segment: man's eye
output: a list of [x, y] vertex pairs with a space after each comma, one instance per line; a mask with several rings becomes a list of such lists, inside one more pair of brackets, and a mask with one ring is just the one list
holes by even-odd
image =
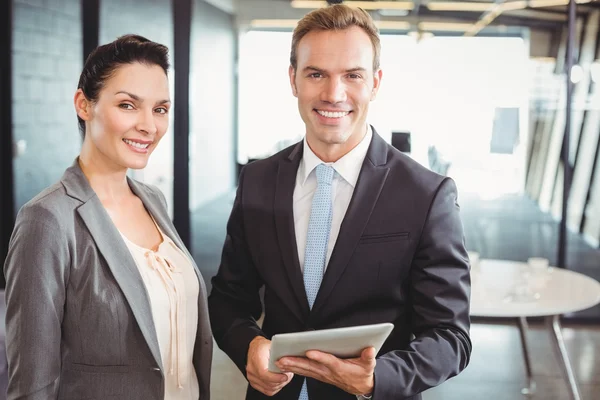
[[311, 73], [309, 76], [312, 78], [318, 78], [322, 77], [321, 73]]

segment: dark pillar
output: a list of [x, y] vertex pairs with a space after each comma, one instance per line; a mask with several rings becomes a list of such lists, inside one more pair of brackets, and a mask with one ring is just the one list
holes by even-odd
[[563, 187], [562, 216], [559, 229], [558, 266], [562, 268], [566, 268], [567, 249], [567, 232], [568, 202], [570, 189], [572, 170], [569, 158], [570, 148], [571, 115], [572, 113], [572, 99], [574, 86], [570, 79], [570, 75], [574, 62], [573, 58], [575, 41], [576, 5], [575, 0], [570, 0], [569, 4], [568, 18], [567, 59], [565, 64], [567, 89], [565, 131], [564, 134], [562, 151], [563, 169]]
[[190, 200], [189, 163], [189, 99], [190, 55], [192, 0], [173, 0], [174, 34], [174, 115], [174, 184], [173, 188], [174, 224], [182, 240], [191, 252]]
[[99, 44], [99, 24], [100, 4], [100, 0], [81, 0], [82, 20], [83, 53], [83, 60], [84, 64], [88, 56]]
[[[15, 209], [14, 193], [13, 188], [12, 121], [12, 54], [13, 0], [0, 2], [0, 267], [3, 267], [7, 253], [11, 233], [14, 225]], [[5, 288], [4, 274], [0, 272], [0, 287]]]

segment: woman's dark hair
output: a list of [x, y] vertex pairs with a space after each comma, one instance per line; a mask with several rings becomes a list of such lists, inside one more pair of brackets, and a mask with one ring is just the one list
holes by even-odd
[[[103, 87], [106, 81], [120, 66], [137, 62], [149, 65], [158, 65], [164, 70], [166, 75], [169, 68], [168, 51], [167, 47], [138, 35], [130, 34], [119, 37], [113, 42], [97, 47], [87, 58], [81, 74], [78, 85], [78, 89], [81, 89], [88, 100], [94, 102], [98, 100], [99, 93]], [[85, 122], [78, 116], [79, 129], [83, 137], [85, 135]]]

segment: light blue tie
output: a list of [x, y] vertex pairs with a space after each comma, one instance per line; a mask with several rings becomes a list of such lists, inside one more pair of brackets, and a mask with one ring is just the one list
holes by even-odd
[[[311, 309], [317, 296], [321, 283], [326, 260], [327, 250], [332, 218], [332, 184], [334, 173], [333, 167], [321, 164], [316, 167], [317, 183], [317, 187], [312, 201], [311, 212], [309, 220], [304, 263], [304, 283], [309, 305]], [[298, 400], [309, 400], [307, 391], [306, 380], [305, 380]]]

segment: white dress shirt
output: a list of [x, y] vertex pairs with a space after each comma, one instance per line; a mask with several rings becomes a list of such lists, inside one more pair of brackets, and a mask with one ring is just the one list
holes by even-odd
[[344, 218], [354, 191], [358, 178], [372, 138], [372, 128], [368, 126], [366, 135], [358, 145], [348, 153], [334, 163], [326, 163], [319, 159], [309, 147], [305, 138], [303, 142], [303, 156], [298, 168], [293, 196], [293, 208], [296, 239], [300, 266], [303, 272], [309, 220], [310, 216], [313, 197], [317, 187], [316, 168], [321, 163], [332, 166], [335, 171], [332, 184], [332, 190], [333, 212], [330, 232], [327, 249], [326, 263], [324, 267], [325, 272], [339, 233], [341, 224]]

